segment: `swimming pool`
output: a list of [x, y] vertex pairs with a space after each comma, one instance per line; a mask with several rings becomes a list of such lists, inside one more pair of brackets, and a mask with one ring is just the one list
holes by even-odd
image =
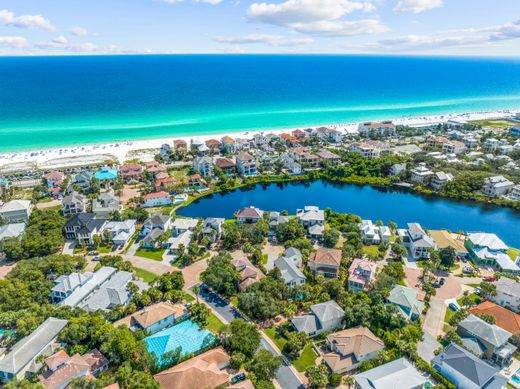
[[199, 326], [190, 320], [186, 320], [178, 324], [163, 330], [144, 339], [146, 343], [148, 351], [156, 355], [158, 359], [158, 366], [164, 365], [163, 357], [165, 353], [181, 348], [181, 357], [193, 353], [197, 353], [201, 350], [214, 344], [216, 340], [215, 336], [211, 332], [206, 329], [201, 330]]
[[518, 370], [517, 373], [512, 375], [511, 379], [515, 384], [520, 385], [520, 376], [516, 374], [519, 374]]

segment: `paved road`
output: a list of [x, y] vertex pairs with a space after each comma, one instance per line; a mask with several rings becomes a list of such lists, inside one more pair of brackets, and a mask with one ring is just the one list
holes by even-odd
[[[202, 289], [199, 295], [200, 299], [213, 309], [219, 315], [221, 319], [228, 323], [233, 319], [242, 317], [240, 313], [225, 300], [216, 294]], [[291, 366], [284, 363], [278, 371], [276, 376], [276, 380], [282, 389], [300, 389], [304, 387], [296, 372], [292, 370]], [[270, 342], [265, 334], [261, 332], [262, 336], [261, 341], [260, 348], [268, 350], [274, 355], [282, 356], [280, 352]]]

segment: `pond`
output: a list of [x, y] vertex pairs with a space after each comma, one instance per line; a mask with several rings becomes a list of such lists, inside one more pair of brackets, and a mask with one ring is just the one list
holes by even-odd
[[230, 219], [239, 208], [252, 205], [266, 211], [281, 211], [286, 210], [291, 214], [295, 214], [296, 209], [308, 205], [316, 205], [323, 209], [330, 207], [333, 211], [356, 214], [365, 219], [393, 221], [403, 228], [410, 222], [418, 222], [428, 229], [438, 229], [445, 228], [454, 231], [476, 232], [476, 231], [496, 233], [505, 243], [514, 247], [520, 247], [520, 213], [506, 208], [472, 202], [464, 202], [430, 196], [426, 196], [411, 192], [360, 185], [331, 183], [323, 180], [310, 182], [300, 182], [261, 184], [246, 188], [242, 188], [223, 194], [214, 194], [200, 199], [178, 211], [179, 215], [190, 217], [224, 217]]

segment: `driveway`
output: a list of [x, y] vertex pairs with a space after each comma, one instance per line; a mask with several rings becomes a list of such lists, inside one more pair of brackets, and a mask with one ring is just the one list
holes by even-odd
[[[236, 318], [241, 318], [242, 316], [239, 311], [234, 308], [225, 300], [215, 293], [211, 292], [206, 289], [200, 291], [199, 296], [200, 300], [207, 304], [219, 317], [225, 324]], [[276, 380], [282, 389], [303, 389], [304, 386], [294, 368], [284, 362], [278, 371], [276, 376]], [[265, 349], [269, 351], [274, 355], [281, 356], [280, 351], [270, 343], [270, 341], [264, 333], [260, 332], [262, 336], [260, 346], [261, 349]]]
[[123, 259], [130, 261], [134, 267], [143, 269], [158, 275], [164, 274], [176, 270], [178, 270], [169, 265], [166, 265], [161, 262], [137, 256], [126, 254], [122, 254]]
[[64, 245], [62, 250], [62, 254], [69, 255], [74, 255], [74, 249], [76, 244], [75, 241], [66, 241]]
[[5, 278], [8, 273], [15, 267], [16, 263], [5, 260], [0, 260], [0, 279], [1, 279]]
[[[443, 277], [445, 280], [445, 284], [440, 287], [436, 289], [436, 293], [435, 297], [440, 299], [445, 300], [458, 297], [462, 293], [462, 289], [460, 283], [457, 279], [458, 277], [453, 276], [448, 273], [439, 271], [436, 274], [437, 277]], [[413, 287], [418, 290], [420, 294], [424, 294], [420, 285], [421, 285], [419, 279], [422, 275], [422, 269], [417, 269], [405, 268], [406, 279], [406, 283], [411, 287]]]
[[189, 266], [179, 269], [182, 271], [185, 283], [184, 289], [191, 289], [195, 285], [200, 283], [200, 274], [207, 268], [208, 260], [204, 259], [196, 262]]
[[435, 356], [434, 351], [438, 349], [441, 345], [434, 336], [427, 332], [424, 332], [423, 340], [418, 344], [417, 351], [418, 355], [424, 360], [430, 363]]

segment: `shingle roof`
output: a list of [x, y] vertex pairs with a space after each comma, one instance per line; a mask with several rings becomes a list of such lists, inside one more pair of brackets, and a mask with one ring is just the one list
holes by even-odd
[[488, 343], [498, 347], [502, 345], [507, 342], [512, 335], [511, 333], [495, 325], [491, 325], [478, 317], [472, 314], [471, 313], [468, 317], [459, 324], [459, 328], [464, 329], [478, 338], [484, 340]]
[[407, 389], [416, 388], [422, 386], [427, 380], [413, 367], [409, 361], [404, 358], [403, 357], [370, 370], [358, 374], [354, 376], [357, 386], [361, 389]]
[[432, 365], [447, 365], [460, 374], [468, 379], [479, 387], [495, 388], [495, 386], [489, 386], [495, 380], [507, 382], [506, 378], [499, 375], [500, 370], [486, 363], [461, 347], [451, 342], [442, 353], [435, 357], [432, 361]]

